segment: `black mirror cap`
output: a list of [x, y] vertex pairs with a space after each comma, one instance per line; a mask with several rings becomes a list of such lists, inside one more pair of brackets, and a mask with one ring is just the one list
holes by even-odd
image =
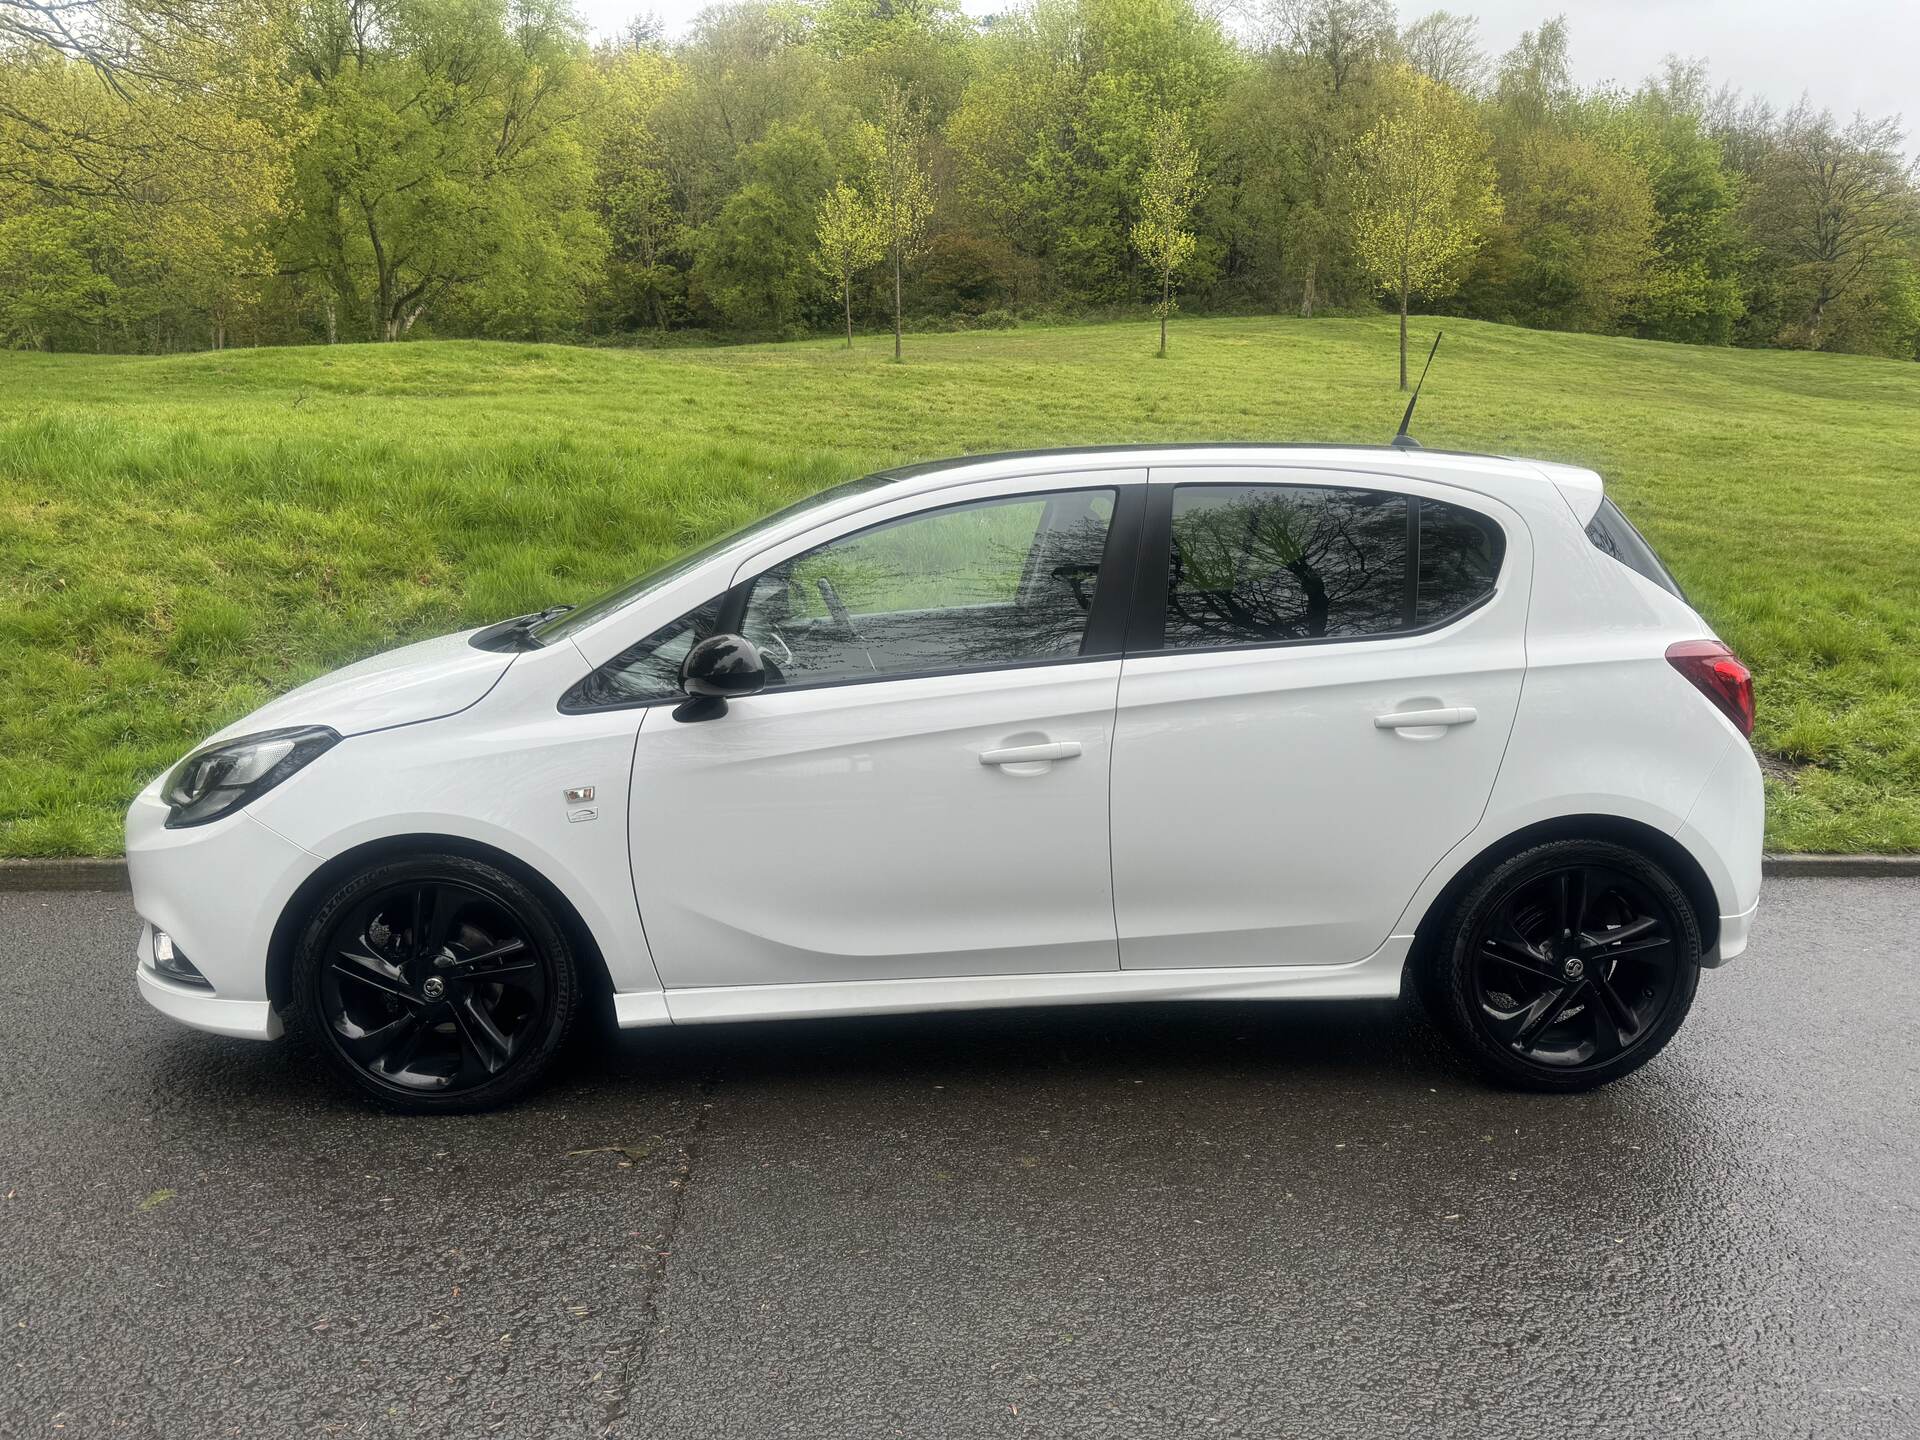
[[689, 696], [728, 699], [754, 694], [763, 689], [767, 679], [764, 662], [758, 648], [743, 637], [733, 634], [719, 634], [695, 644], [682, 666], [681, 687]]

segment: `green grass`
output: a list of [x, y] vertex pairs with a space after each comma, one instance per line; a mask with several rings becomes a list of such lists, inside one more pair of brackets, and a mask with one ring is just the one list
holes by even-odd
[[[129, 796], [197, 739], [278, 691], [357, 656], [406, 640], [594, 593], [707, 536], [827, 483], [890, 463], [1002, 448], [1099, 442], [1246, 439], [1383, 441], [1398, 420], [1390, 320], [1256, 320], [1178, 322], [1170, 361], [1155, 361], [1150, 324], [910, 338], [905, 367], [878, 340], [660, 353], [471, 342], [255, 351], [159, 358], [0, 355], [0, 855], [113, 853]], [[1452, 322], [1415, 430], [1430, 445], [1559, 458], [1597, 467], [1706, 613], [1757, 670], [1761, 745], [1770, 755], [1770, 844], [1793, 850], [1920, 850], [1920, 365], [1857, 358], [1711, 350]]]

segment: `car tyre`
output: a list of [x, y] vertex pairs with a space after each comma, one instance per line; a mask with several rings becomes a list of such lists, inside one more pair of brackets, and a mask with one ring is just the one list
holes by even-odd
[[497, 1108], [524, 1096], [545, 1078], [576, 1025], [583, 998], [573, 946], [548, 905], [523, 881], [496, 866], [455, 854], [423, 854], [374, 862], [322, 895], [298, 935], [291, 966], [291, 1025], [352, 1090], [385, 1108], [411, 1113], [457, 1113]]
[[1685, 1020], [1697, 987], [1702, 947], [1697, 917], [1684, 892], [1664, 868], [1636, 850], [1604, 840], [1560, 840], [1533, 846], [1495, 865], [1464, 892], [1447, 917], [1415, 981], [1432, 1014], [1460, 1051], [1496, 1080], [1518, 1088], [1562, 1092], [1590, 1090], [1634, 1071], [1658, 1054]]

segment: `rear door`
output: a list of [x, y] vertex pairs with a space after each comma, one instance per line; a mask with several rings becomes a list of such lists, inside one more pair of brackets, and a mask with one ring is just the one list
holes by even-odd
[[1141, 582], [1118, 693], [1112, 786], [1115, 906], [1123, 968], [1344, 963], [1378, 950], [1428, 869], [1475, 826], [1488, 800], [1519, 703], [1532, 549], [1519, 516], [1486, 497], [1397, 477], [1264, 467], [1198, 467], [1153, 471], [1142, 551]]

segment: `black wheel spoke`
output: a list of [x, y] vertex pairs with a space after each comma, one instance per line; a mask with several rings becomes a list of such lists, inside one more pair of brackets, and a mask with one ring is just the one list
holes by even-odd
[[1633, 1011], [1624, 1003], [1609, 979], [1595, 976], [1590, 987], [1598, 1002], [1589, 1007], [1593, 1018], [1594, 1052], [1592, 1060], [1605, 1060], [1617, 1054], [1637, 1037], [1639, 1026]]
[[363, 940], [361, 946], [340, 950], [330, 966], [334, 972], [355, 982], [397, 999], [408, 1005], [415, 1005], [417, 1001], [400, 972], [388, 962], [380, 958]]
[[1564, 871], [1558, 875], [1556, 889], [1556, 925], [1559, 938], [1570, 938], [1580, 935], [1588, 906], [1589, 872], [1583, 868]]
[[1486, 943], [1481, 952], [1482, 958], [1493, 963], [1501, 964], [1556, 985], [1562, 983], [1562, 976], [1558, 967], [1530, 948], [1513, 942], [1496, 938]]
[[423, 885], [414, 897], [413, 926], [414, 955], [418, 958], [431, 958], [442, 950], [451, 931], [455, 907], [455, 894], [445, 885]]
[[508, 1037], [502, 1033], [484, 1007], [475, 996], [467, 994], [452, 1006], [451, 1012], [467, 1046], [489, 1074], [497, 1073], [512, 1057], [513, 1047]]
[[468, 956], [459, 957], [450, 965], [443, 967], [447, 974], [464, 978], [488, 977], [537, 969], [538, 963], [531, 953], [525, 941], [515, 937]]
[[1613, 947], [1609, 946], [1600, 950], [1596, 953], [1598, 960], [1611, 961], [1630, 955], [1667, 948], [1671, 943], [1668, 937], [1658, 936]]
[[1660, 922], [1652, 916], [1641, 916], [1613, 928], [1597, 931], [1583, 931], [1579, 936], [1582, 949], [1603, 949], [1619, 943], [1635, 940], [1659, 928]]
[[1493, 1015], [1492, 1020], [1493, 1031], [1508, 1045], [1524, 1051], [1532, 1048], [1534, 1041], [1554, 1022], [1583, 987], [1575, 986], [1550, 988], [1522, 1009], [1505, 1015]]
[[407, 1012], [376, 1029], [348, 1034], [335, 1026], [343, 1047], [359, 1064], [369, 1068], [396, 1069], [404, 1067], [384, 1064], [397, 1049], [405, 1048], [407, 1059], [411, 1057], [423, 1027], [417, 1013]]

